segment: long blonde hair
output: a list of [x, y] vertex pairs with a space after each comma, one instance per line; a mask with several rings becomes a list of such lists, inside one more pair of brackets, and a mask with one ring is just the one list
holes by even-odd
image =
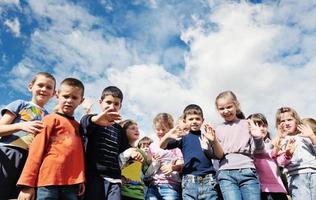
[[218, 108], [218, 100], [222, 98], [230, 98], [233, 102], [237, 109], [236, 110], [236, 115], [238, 119], [245, 119], [245, 115], [243, 113], [240, 109], [240, 104], [235, 94], [231, 91], [223, 91], [225, 92], [221, 92], [216, 98], [215, 103], [216, 108]]

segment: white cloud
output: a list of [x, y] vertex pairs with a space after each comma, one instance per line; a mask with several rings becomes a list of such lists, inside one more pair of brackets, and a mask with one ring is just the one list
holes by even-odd
[[[188, 52], [184, 54], [185, 60], [184, 70], [175, 75], [166, 70], [166, 66], [158, 65], [161, 51], [166, 51], [165, 60], [172, 62], [177, 62], [180, 51], [174, 47], [138, 49], [143, 46], [142, 40], [134, 41], [112, 35], [99, 29], [93, 29], [93, 25], [100, 25], [101, 19], [91, 15], [84, 8], [68, 3], [60, 1], [29, 1], [39, 20], [46, 17], [52, 20], [33, 34], [29, 53], [26, 57], [15, 69], [21, 73], [28, 70], [34, 71], [41, 61], [45, 63], [54, 63], [54, 71], [59, 81], [66, 76], [75, 76], [84, 80], [86, 85], [86, 96], [98, 99], [103, 88], [111, 84], [119, 86], [123, 91], [125, 96], [122, 113], [124, 117], [137, 119], [140, 128], [147, 134], [152, 133], [152, 117], [159, 112], [169, 112], [177, 118], [188, 103], [198, 103], [204, 110], [206, 119], [217, 124], [222, 121], [214, 109], [214, 101], [217, 94], [224, 90], [233, 90], [239, 99], [243, 110], [247, 115], [253, 112], [261, 112], [267, 115], [272, 128], [274, 121], [274, 115], [277, 108], [284, 105], [292, 106], [303, 116], [315, 117], [316, 108], [311, 107], [316, 100], [316, 86], [315, 72], [316, 56], [315, 52], [316, 34], [312, 30], [316, 30], [316, 25], [313, 20], [315, 6], [306, 3], [307, 1], [291, 1], [287, 4], [259, 4], [239, 3], [228, 1], [216, 1], [210, 10], [206, 11], [200, 16], [198, 12], [192, 14], [192, 18], [188, 19], [183, 15], [177, 15], [177, 10], [161, 4], [157, 1], [149, 1], [154, 3], [155, 14], [150, 15], [146, 14], [130, 15], [131, 24], [135, 24], [134, 28], [142, 28], [138, 37], [144, 40], [153, 39], [153, 45], [163, 46], [172, 33], [181, 32], [181, 37], [188, 45]], [[187, 20], [191, 22], [183, 26], [178, 25]], [[155, 34], [156, 38], [146, 38]], [[153, 22], [157, 26], [150, 26]], [[152, 32], [146, 35], [145, 31]]]
[[18, 19], [19, 18], [14, 18], [14, 20], [8, 20], [10, 19], [5, 20], [4, 24], [13, 32], [16, 37], [20, 37], [21, 34], [20, 29], [20, 23]]

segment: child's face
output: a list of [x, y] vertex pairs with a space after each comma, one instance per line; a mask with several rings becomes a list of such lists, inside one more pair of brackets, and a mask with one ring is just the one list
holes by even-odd
[[285, 112], [280, 114], [280, 124], [282, 132], [286, 135], [292, 135], [296, 133], [297, 131], [297, 125], [296, 121], [291, 112]]
[[137, 125], [135, 124], [131, 124], [131, 126], [130, 124], [126, 130], [128, 141], [131, 143], [133, 143], [138, 140], [140, 133], [139, 135], [139, 130]]
[[160, 139], [171, 129], [167, 123], [166, 122], [161, 124], [160, 123], [156, 123], [155, 126], [155, 131], [158, 138]]
[[53, 79], [43, 76], [39, 75], [41, 76], [38, 76], [33, 84], [29, 84], [28, 89], [32, 94], [32, 101], [36, 104], [42, 107], [44, 106], [55, 93], [54, 87], [55, 83]]
[[58, 112], [62, 113], [69, 116], [73, 116], [75, 110], [82, 102], [84, 100], [82, 96], [82, 89], [80, 88], [71, 86], [64, 84], [65, 85], [61, 85], [60, 89], [57, 94], [58, 106]]
[[237, 111], [237, 107], [233, 101], [229, 98], [225, 97], [221, 98], [220, 97], [217, 101], [217, 109], [219, 113], [224, 119], [224, 120], [228, 122], [233, 121], [237, 119], [236, 113]]
[[198, 131], [200, 130], [204, 120], [203, 119], [200, 115], [194, 114], [187, 114], [185, 118], [185, 122], [190, 128], [190, 130], [194, 131]]
[[111, 111], [115, 112], [119, 112], [119, 111], [121, 107], [121, 101], [118, 97], [114, 97], [111, 95], [106, 95], [103, 100], [101, 100], [99, 101], [102, 111], [106, 110], [106, 109], [110, 108]]
[[266, 136], [268, 132], [268, 126], [266, 124], [262, 123], [261, 123], [259, 124], [258, 125], [260, 130], [262, 134], [262, 138], [266, 137]]
[[141, 150], [147, 153], [148, 153], [150, 144], [150, 142], [147, 142], [145, 141], [141, 143], [140, 148]]

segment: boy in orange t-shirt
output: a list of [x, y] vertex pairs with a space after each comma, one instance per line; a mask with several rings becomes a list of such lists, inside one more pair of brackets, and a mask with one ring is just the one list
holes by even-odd
[[58, 106], [57, 112], [43, 117], [43, 125], [45, 126], [40, 133], [36, 135], [30, 148], [29, 155], [22, 173], [17, 184], [22, 187], [21, 191], [18, 198], [20, 200], [34, 199], [35, 195], [35, 187], [37, 187], [36, 198], [40, 200], [49, 198], [58, 199], [76, 199], [84, 193], [84, 183], [85, 179], [84, 172], [84, 155], [82, 139], [79, 133], [79, 124], [73, 117], [75, 109], [83, 102], [84, 87], [81, 81], [73, 78], [66, 78], [61, 84], [57, 94]]

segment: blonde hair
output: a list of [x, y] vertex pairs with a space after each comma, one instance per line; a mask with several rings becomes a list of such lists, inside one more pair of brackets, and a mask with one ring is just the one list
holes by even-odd
[[302, 118], [302, 123], [306, 125], [309, 125], [313, 131], [316, 136], [316, 120], [312, 118], [304, 118], [303, 120]]
[[276, 120], [275, 125], [276, 123], [276, 128], [278, 128], [278, 127], [281, 122], [281, 114], [286, 113], [291, 113], [292, 116], [295, 120], [297, 125], [301, 124], [301, 120], [298, 114], [293, 108], [287, 107], [282, 107], [278, 109], [276, 115]]
[[171, 115], [168, 113], [161, 113], [157, 114], [154, 118], [153, 121], [154, 126], [156, 126], [156, 125], [164, 127], [165, 125], [166, 124], [167, 124], [168, 128], [172, 129], [174, 126], [174, 121], [172, 115]]
[[240, 104], [235, 94], [231, 91], [223, 91], [225, 92], [221, 92], [216, 98], [215, 102], [216, 108], [218, 108], [218, 104], [217, 104], [219, 99], [226, 98], [230, 98], [230, 100], [232, 100], [237, 109], [236, 110], [236, 114], [237, 118], [241, 119], [245, 119], [245, 115], [243, 113], [240, 109]]

